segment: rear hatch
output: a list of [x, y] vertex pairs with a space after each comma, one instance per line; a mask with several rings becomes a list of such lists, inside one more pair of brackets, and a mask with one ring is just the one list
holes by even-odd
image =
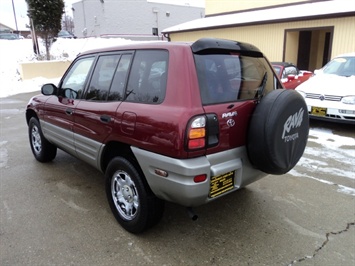
[[[258, 49], [251, 45], [232, 41], [223, 41], [218, 42], [207, 39], [203, 39], [196, 42], [192, 45], [198, 77], [201, 99], [205, 113], [206, 141], [205, 146], [206, 154], [209, 154], [246, 145], [247, 134], [249, 122], [255, 108], [262, 96], [274, 89], [282, 87], [275, 75], [270, 65], [263, 55]], [[192, 148], [188, 146], [189, 152]]]

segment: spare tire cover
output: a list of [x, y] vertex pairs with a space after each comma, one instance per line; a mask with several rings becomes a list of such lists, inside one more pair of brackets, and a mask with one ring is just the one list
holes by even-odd
[[307, 143], [309, 130], [309, 119], [307, 106], [302, 96], [297, 91], [291, 90], [279, 89], [271, 92], [264, 96], [260, 102], [256, 107], [250, 122], [248, 131], [247, 148], [249, 159], [254, 166], [264, 172], [270, 174], [284, 174], [293, 168], [297, 163], [303, 154]]

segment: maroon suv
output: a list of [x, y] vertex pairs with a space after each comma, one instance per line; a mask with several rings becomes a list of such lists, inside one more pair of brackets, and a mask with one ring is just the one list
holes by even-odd
[[229, 40], [205, 38], [192, 43], [149, 42], [90, 51], [80, 54], [65, 73], [58, 86], [46, 83], [42, 88], [42, 94], [32, 98], [27, 106], [26, 117], [29, 128], [30, 145], [36, 159], [42, 163], [55, 159], [57, 147], [88, 163], [105, 173], [107, 198], [115, 218], [128, 231], [138, 233], [158, 223], [162, 216], [164, 208], [164, 201], [170, 201], [189, 207], [201, 205], [239, 189], [269, 174], [284, 174], [294, 167], [304, 152], [308, 136], [308, 111], [302, 96], [295, 91], [283, 89], [271, 65], [260, 51], [252, 45]]

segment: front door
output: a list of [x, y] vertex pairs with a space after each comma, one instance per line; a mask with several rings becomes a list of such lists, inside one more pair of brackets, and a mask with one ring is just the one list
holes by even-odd
[[58, 92], [56, 96], [51, 96], [46, 102], [44, 117], [43, 121], [41, 121], [43, 131], [48, 139], [60, 148], [72, 154], [75, 154], [75, 150], [73, 136], [73, 123], [74, 121], [73, 116], [76, 107], [79, 102], [87, 80], [89, 73], [94, 61], [95, 57], [85, 57], [74, 62], [63, 78], [59, 86]]

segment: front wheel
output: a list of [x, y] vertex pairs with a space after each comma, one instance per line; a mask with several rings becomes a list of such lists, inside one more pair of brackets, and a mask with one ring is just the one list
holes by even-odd
[[51, 161], [56, 157], [57, 151], [57, 147], [49, 142], [43, 135], [39, 121], [36, 118], [32, 117], [29, 122], [29, 127], [28, 131], [30, 144], [32, 152], [34, 156], [38, 161], [43, 162], [47, 162]]
[[122, 157], [115, 157], [109, 164], [106, 171], [106, 192], [110, 207], [116, 219], [124, 229], [132, 233], [140, 233], [158, 223], [162, 217], [164, 209], [164, 202], [156, 197], [151, 190], [140, 170], [130, 161]]

